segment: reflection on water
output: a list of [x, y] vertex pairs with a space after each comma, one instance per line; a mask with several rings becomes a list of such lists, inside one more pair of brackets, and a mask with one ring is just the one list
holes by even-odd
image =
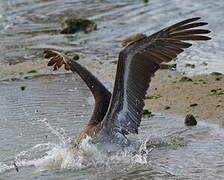
[[[199, 122], [199, 126], [190, 128], [184, 126], [183, 118], [174, 115], [166, 116], [158, 114], [152, 118], [143, 120], [138, 136], [129, 137], [140, 144], [139, 148], [132, 152], [132, 146], [121, 152], [107, 153], [99, 151], [95, 145], [88, 143], [88, 138], [82, 145], [85, 155], [75, 155], [71, 152], [69, 143], [71, 138], [78, 133], [90, 117], [92, 106], [88, 101], [90, 94], [83, 82], [75, 75], [68, 74], [57, 76], [44, 76], [24, 81], [6, 82], [0, 82], [0, 173], [0, 177], [4, 179], [58, 179], [94, 179], [136, 179], [140, 178], [151, 179], [224, 179], [224, 150], [224, 134], [223, 130], [217, 126], [203, 122]], [[28, 87], [23, 91], [20, 90], [21, 85]], [[15, 163], [18, 168], [19, 172], [16, 172]]]
[[[194, 73], [205, 73], [211, 71], [219, 71], [224, 72], [224, 65], [223, 61], [224, 45], [223, 27], [224, 19], [224, 2], [220, 0], [213, 1], [209, 0], [201, 0], [197, 1], [191, 0], [186, 1], [178, 0], [162, 1], [164, 0], [152, 0], [147, 4], [140, 0], [133, 1], [129, 0], [117, 0], [113, 1], [93, 0], [89, 1], [79, 0], [67, 0], [63, 1], [59, 0], [34, 0], [30, 1], [24, 0], [1, 0], [0, 3], [0, 62], [7, 62], [14, 63], [34, 59], [41, 56], [43, 48], [51, 48], [68, 52], [77, 52], [81, 54], [83, 58], [94, 60], [99, 59], [105, 60], [115, 58], [122, 47], [120, 41], [129, 35], [137, 33], [143, 33], [150, 34], [162, 28], [185, 18], [199, 16], [209, 23], [209, 27], [212, 31], [211, 37], [214, 39], [209, 42], [195, 43], [193, 48], [180, 56], [179, 69], [183, 71], [185, 63], [192, 63], [196, 64], [196, 69], [187, 69]], [[94, 20], [98, 25], [98, 30], [89, 34], [81, 33], [74, 35], [62, 35], [58, 33], [63, 19], [72, 15], [76, 15]], [[209, 66], [203, 66], [201, 62], [207, 62]]]

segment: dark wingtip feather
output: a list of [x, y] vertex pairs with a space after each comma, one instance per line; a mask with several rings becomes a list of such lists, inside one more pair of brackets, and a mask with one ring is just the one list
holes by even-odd
[[197, 41], [204, 40], [210, 40], [211, 38], [206, 36], [196, 35], [191, 35], [189, 36], [178, 36], [172, 37], [172, 39], [177, 40], [181, 40], [185, 41], [192, 40], [199, 40]]
[[204, 26], [208, 24], [209, 23], [203, 22], [195, 22], [188, 24], [176, 27], [177, 28], [173, 28], [173, 31], [177, 31], [175, 32], [185, 30], [197, 27], [202, 26]]
[[192, 21], [190, 22], [195, 21], [201, 19], [201, 17], [193, 17], [195, 18], [190, 18], [183, 21]]
[[200, 17], [193, 17], [195, 18], [190, 18], [182, 21], [178, 23], [174, 24], [174, 26], [179, 25], [177, 26], [190, 23], [198, 20], [202, 18]]
[[173, 25], [168, 28], [167, 30], [175, 29], [176, 28], [190, 23], [196, 21], [200, 19], [200, 17], [194, 17], [196, 18], [192, 18], [184, 20]]
[[206, 36], [207, 39], [204, 40], [211, 40], [213, 38], [209, 37]]
[[55, 56], [55, 52], [54, 52], [50, 50], [44, 50], [44, 54], [43, 52], [44, 56], [44, 58], [48, 58], [47, 59], [52, 57]]
[[48, 62], [47, 66], [53, 66], [56, 62], [55, 58], [53, 58]]
[[192, 18], [198, 20], [202, 18], [200, 17], [194, 17], [196, 18]]

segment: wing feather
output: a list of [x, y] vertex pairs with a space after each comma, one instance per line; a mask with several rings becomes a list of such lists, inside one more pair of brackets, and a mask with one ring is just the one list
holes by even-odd
[[91, 91], [95, 99], [95, 105], [93, 113], [88, 125], [95, 125], [100, 123], [103, 119], [107, 111], [109, 104], [111, 96], [111, 94], [106, 88], [93, 74], [80, 64], [77, 62], [70, 59], [70, 58], [59, 52], [51, 50], [45, 50], [44, 55], [45, 58], [49, 58], [48, 66], [53, 66], [54, 71], [59, 69], [60, 67], [64, 65], [65, 70], [70, 70], [75, 73], [78, 73], [79, 75], [84, 81], [88, 87]]
[[193, 40], [209, 40], [210, 38], [206, 36], [202, 36], [201, 34], [207, 34], [211, 31], [202, 29], [191, 29], [194, 28], [206, 25], [208, 23], [202, 22], [194, 22], [201, 18], [193, 18], [182, 21], [149, 36], [136, 41], [130, 44], [123, 50], [119, 54], [118, 64], [114, 88], [108, 111], [103, 121], [103, 132], [114, 134], [118, 132], [122, 133], [125, 135], [129, 133], [138, 133], [138, 127], [140, 126], [146, 92], [149, 87], [149, 84], [154, 73], [159, 69], [162, 62], [168, 62], [177, 57], [177, 55], [184, 51], [185, 48], [189, 48], [192, 44], [184, 41]]

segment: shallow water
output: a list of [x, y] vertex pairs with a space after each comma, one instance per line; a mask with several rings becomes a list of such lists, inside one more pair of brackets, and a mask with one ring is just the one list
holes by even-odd
[[[198, 127], [188, 128], [184, 126], [182, 116], [157, 114], [149, 119], [143, 119], [139, 135], [130, 137], [143, 145], [134, 153], [129, 149], [122, 153], [106, 154], [98, 151], [94, 145], [84, 142], [83, 148], [88, 156], [75, 156], [70, 152], [69, 143], [72, 137], [79, 132], [90, 117], [93, 99], [83, 83], [76, 75], [67, 74], [57, 76], [53, 75], [41, 76], [25, 80], [11, 81], [0, 81], [0, 180], [11, 179], [120, 179], [224, 179], [224, 133], [223, 129], [215, 125], [200, 121]], [[45, 47], [64, 51], [72, 54], [76, 52], [83, 58], [91, 60], [110, 60], [116, 58], [121, 48], [121, 40], [130, 35], [137, 33], [151, 34], [159, 29], [183, 19], [198, 16], [209, 23], [208, 28], [212, 30], [211, 36], [214, 40], [207, 42], [195, 43], [191, 49], [179, 56], [178, 65], [178, 70], [185, 71], [190, 74], [203, 73], [214, 71], [224, 72], [223, 58], [224, 54], [224, 38], [223, 34], [224, 14], [224, 2], [220, 0], [189, 1], [172, 0], [166, 2], [162, 0], [152, 0], [146, 5], [142, 1], [120, 0], [110, 1], [94, 0], [90, 1], [78, 0], [35, 0], [31, 1], [23, 0], [0, 0], [0, 65], [13, 64], [42, 57], [42, 51]], [[73, 35], [59, 35], [61, 20], [70, 15], [77, 15], [91, 19], [97, 22], [98, 30], [88, 34], [80, 33]], [[185, 63], [192, 63], [196, 64], [196, 69], [184, 68]], [[203, 66], [201, 62], [207, 62], [209, 66]], [[21, 92], [21, 86], [26, 86], [25, 90]], [[111, 90], [110, 83], [106, 82]], [[17, 165], [19, 173], [15, 170]]]
[[[180, 0], [172, 0], [168, 1], [160, 0], [150, 0], [149, 3], [145, 3], [141, 0], [134, 1], [128, 0], [117, 0], [113, 1], [93, 0], [89, 1], [79, 0], [34, 0], [30, 1], [24, 0], [0, 0], [0, 63], [8, 63], [12, 64], [42, 57], [42, 52], [43, 48], [50, 48], [67, 52], [74, 53], [75, 52], [81, 54], [81, 58], [85, 58], [91, 60], [110, 60], [117, 57], [118, 52], [121, 50], [121, 40], [130, 35], [137, 33], [143, 33], [150, 34], [183, 19], [198, 16], [209, 23], [208, 28], [212, 30], [211, 36], [213, 41], [194, 43], [194, 47], [179, 56], [178, 69], [191, 74], [200, 73], [205, 73], [213, 71], [217, 71], [224, 72], [224, 65], [223, 61], [224, 51], [224, 37], [223, 33], [224, 15], [224, 2], [220, 0], [213, 1], [209, 0], [201, 0], [197, 1], [193, 0], [184, 1]], [[88, 34], [80, 33], [73, 35], [63, 35], [59, 34], [62, 20], [72, 15], [76, 15], [94, 20], [98, 25], [98, 30]], [[185, 63], [195, 63], [196, 69], [185, 68]], [[207, 62], [208, 66], [201, 65], [203, 62]]]
[[[141, 128], [138, 136], [131, 136], [130, 138], [142, 144], [139, 150], [133, 154], [130, 148], [123, 152], [109, 154], [98, 151], [95, 146], [85, 141], [82, 146], [86, 155], [73, 156], [69, 148], [69, 142], [72, 137], [77, 134], [90, 117], [92, 106], [92, 100], [91, 95], [82, 81], [76, 75], [70, 74], [55, 76], [56, 75], [41, 76], [25, 80], [11, 82], [5, 81], [0, 82], [0, 173], [0, 179], [74, 179], [187, 179], [224, 179], [224, 141], [223, 143], [224, 133], [223, 128], [204, 122], [199, 122], [198, 126], [190, 128], [184, 126], [183, 117], [172, 115], [165, 115], [157, 114], [153, 117], [148, 119], [143, 119]], [[27, 86], [24, 91], [19, 90], [21, 86]], [[18, 173], [15, 166], [18, 166]]]

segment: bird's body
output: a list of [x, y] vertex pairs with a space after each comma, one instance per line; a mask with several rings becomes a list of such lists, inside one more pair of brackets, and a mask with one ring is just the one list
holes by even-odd
[[104, 86], [101, 82], [84, 67], [77, 62], [56, 51], [48, 50], [45, 51], [45, 57], [50, 59], [48, 65], [53, 66], [55, 70], [59, 69], [64, 63], [66, 70], [70, 70], [75, 73], [78, 73], [85, 82], [95, 98], [95, 107], [91, 118], [89, 122], [79, 135], [74, 139], [73, 143], [78, 148], [80, 143], [86, 136], [90, 136], [96, 142], [116, 143], [126, 146], [130, 144], [130, 143], [126, 136], [130, 133], [134, 134], [138, 134], [138, 127], [140, 126], [146, 92], [149, 87], [150, 81], [156, 71], [160, 68], [160, 64], [164, 62], [168, 62], [177, 57], [177, 55], [184, 51], [184, 49], [190, 47], [191, 43], [184, 42], [191, 40], [209, 40], [209, 37], [200, 35], [209, 33], [210, 31], [202, 29], [194, 29], [197, 27], [206, 25], [208, 23], [202, 22], [194, 22], [201, 18], [192, 18], [180, 22], [151, 35], [138, 40], [130, 44], [119, 53], [117, 69], [113, 92], [112, 95]]

